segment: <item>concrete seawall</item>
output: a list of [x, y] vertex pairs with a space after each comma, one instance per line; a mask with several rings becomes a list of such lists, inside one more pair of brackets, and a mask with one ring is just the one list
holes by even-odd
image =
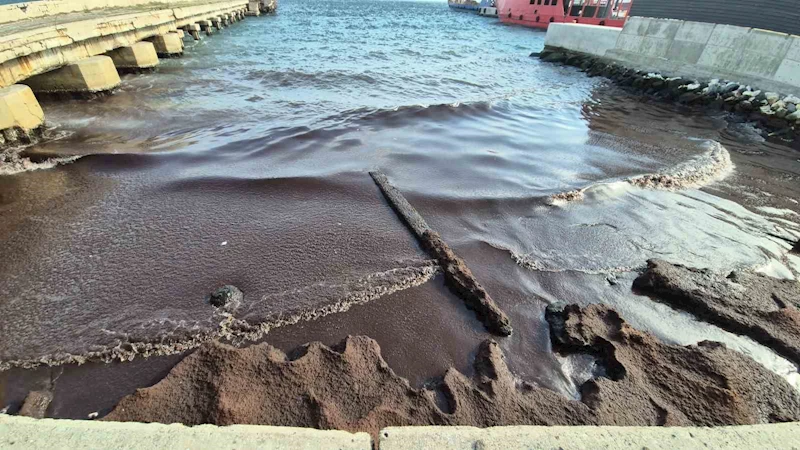
[[44, 0], [35, 2], [0, 6], [0, 147], [29, 143], [41, 136], [45, 117], [34, 94], [94, 94], [111, 91], [121, 83], [118, 72], [150, 70], [158, 66], [158, 59], [181, 56], [184, 50], [183, 38], [189, 36], [199, 41], [201, 30], [210, 35], [244, 18], [275, 10], [276, 0]]
[[800, 37], [771, 31], [733, 26], [666, 19], [631, 17], [622, 29], [574, 24], [550, 24], [545, 45], [598, 56], [643, 71], [659, 72], [671, 76], [701, 79], [724, 78], [770, 90], [790, 93], [800, 91]]
[[517, 426], [480, 429], [471, 427], [393, 427], [380, 430], [380, 440], [374, 448], [370, 435], [364, 433], [284, 427], [241, 425], [222, 427], [207, 425], [188, 427], [178, 424], [173, 425], [42, 419], [0, 415], [0, 449], [37, 449], [42, 448], [71, 450], [88, 449], [165, 449], [182, 448], [222, 450], [229, 449], [259, 449], [280, 450], [284, 449], [397, 450], [464, 450], [468, 449], [527, 450], [560, 448], [564, 450], [591, 449], [651, 450], [668, 449], [719, 449], [746, 450], [766, 448], [775, 449], [796, 449], [800, 427], [798, 423], [707, 428], [651, 427], [569, 427]]

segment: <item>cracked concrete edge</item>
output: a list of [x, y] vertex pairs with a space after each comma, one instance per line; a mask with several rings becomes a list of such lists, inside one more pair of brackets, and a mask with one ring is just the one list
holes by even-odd
[[105, 422], [82, 420], [36, 419], [16, 416], [0, 415], [0, 449], [46, 449], [57, 450], [108, 449], [129, 450], [186, 448], [224, 450], [228, 449], [303, 450], [329, 449], [346, 450], [372, 450], [371, 439], [367, 433], [351, 433], [343, 431], [327, 431], [305, 428], [246, 425], [235, 425], [222, 427], [211, 425], [202, 425], [190, 427], [179, 424], [164, 425], [127, 422]]
[[515, 426], [480, 429], [472, 427], [393, 427], [382, 429], [380, 436], [380, 450], [409, 450], [426, 449], [449, 450], [535, 450], [539, 449], [586, 450], [612, 449], [617, 450], [665, 450], [680, 449], [685, 450], [704, 449], [748, 450], [761, 449], [800, 449], [800, 423], [777, 424], [719, 427], [624, 427], [556, 426], [552, 427], [536, 426]]

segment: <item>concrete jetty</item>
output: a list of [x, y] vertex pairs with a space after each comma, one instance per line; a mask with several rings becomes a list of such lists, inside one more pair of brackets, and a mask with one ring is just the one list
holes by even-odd
[[120, 83], [118, 71], [137, 70], [157, 67], [159, 58], [180, 56], [184, 51], [183, 36], [189, 35], [198, 40], [202, 26], [222, 28], [234, 18], [243, 18], [254, 6], [260, 13], [275, 11], [275, 0], [257, 0], [255, 7], [251, 0], [47, 0], [0, 6], [0, 133], [3, 137], [0, 145], [11, 144], [34, 134], [43, 124], [44, 116], [34, 94], [38, 92], [53, 93], [93, 93], [111, 90]]

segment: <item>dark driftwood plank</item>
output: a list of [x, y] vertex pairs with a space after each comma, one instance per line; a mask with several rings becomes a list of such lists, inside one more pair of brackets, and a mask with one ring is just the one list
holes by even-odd
[[386, 176], [380, 172], [370, 172], [371, 176], [393, 208], [416, 236], [425, 250], [438, 261], [444, 272], [446, 285], [463, 300], [468, 308], [473, 310], [489, 331], [495, 334], [503, 336], [510, 336], [513, 330], [509, 319], [475, 278], [463, 260], [454, 253], [435, 231], [431, 230], [425, 221], [403, 196], [401, 192], [391, 184]]

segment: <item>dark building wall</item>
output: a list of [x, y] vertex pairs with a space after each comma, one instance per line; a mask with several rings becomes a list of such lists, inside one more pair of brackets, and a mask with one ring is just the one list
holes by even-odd
[[692, 21], [725, 24], [764, 29], [792, 34], [800, 35], [800, 0], [633, 0], [631, 15], [644, 17], [667, 18]]

